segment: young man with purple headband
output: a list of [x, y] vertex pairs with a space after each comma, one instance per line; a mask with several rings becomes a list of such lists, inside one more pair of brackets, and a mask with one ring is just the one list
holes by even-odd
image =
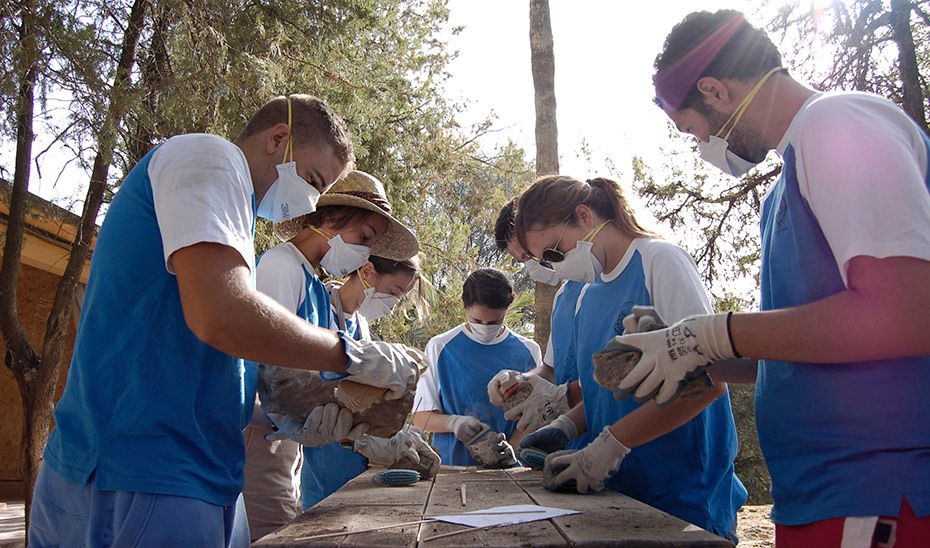
[[684, 381], [718, 361], [741, 356], [759, 358], [756, 410], [760, 442], [771, 474], [777, 546], [925, 546], [930, 534], [930, 345], [925, 318], [930, 306], [930, 139], [893, 103], [876, 95], [854, 92], [817, 92], [789, 76], [774, 45], [762, 31], [751, 26], [738, 11], [691, 13], [671, 31], [655, 64], [656, 100], [680, 131], [697, 136], [700, 156], [730, 175], [742, 176], [776, 149], [783, 163], [780, 177], [765, 197], [762, 210], [761, 312], [691, 316], [664, 330], [618, 336], [609, 347], [622, 343], [642, 349], [643, 357], [617, 388], [664, 405], [676, 398]]

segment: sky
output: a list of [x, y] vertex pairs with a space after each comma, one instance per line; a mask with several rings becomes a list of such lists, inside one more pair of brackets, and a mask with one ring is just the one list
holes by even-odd
[[[554, 44], [557, 115], [561, 172], [585, 179], [597, 175], [612, 175], [622, 180], [630, 175], [630, 159], [637, 154], [654, 166], [659, 160], [662, 145], [668, 141], [669, 127], [667, 117], [653, 104], [652, 63], [670, 29], [689, 12], [703, 9], [738, 8], [746, 13], [750, 21], [760, 26], [767, 21], [755, 12], [760, 2], [740, 0], [664, 0], [642, 3], [608, 0], [549, 0]], [[481, 142], [488, 149], [511, 138], [525, 149], [529, 159], [535, 159], [534, 124], [534, 94], [530, 64], [528, 0], [449, 0], [451, 27], [464, 27], [460, 34], [447, 36], [450, 50], [458, 50], [458, 57], [447, 67], [452, 76], [444, 89], [448, 98], [468, 104], [459, 121], [465, 124], [477, 122], [492, 114], [496, 117], [495, 131]], [[71, 167], [61, 178], [63, 154], [48, 153], [34, 171], [29, 191], [79, 213], [83, 189], [76, 191], [72, 181], [86, 182], [88, 175]], [[3, 148], [4, 160], [2, 164], [12, 170], [12, 149]], [[587, 142], [592, 158], [590, 166], [580, 154], [583, 142]], [[43, 151], [49, 139], [39, 137], [33, 151]], [[619, 171], [610, 172], [608, 157]], [[3, 175], [11, 180], [12, 172]]]
[[[597, 175], [629, 176], [632, 156], [642, 156], [650, 166], [658, 161], [662, 144], [668, 141], [670, 124], [664, 113], [653, 104], [653, 63], [672, 27], [692, 11], [730, 8], [742, 10], [753, 24], [761, 26], [768, 22], [755, 12], [760, 2], [714, 0], [663, 0], [639, 3], [602, 0], [549, 0], [555, 59], [555, 89], [559, 138], [560, 172], [584, 179]], [[449, 46], [460, 53], [449, 67], [452, 76], [446, 87], [447, 96], [468, 102], [468, 110], [460, 118], [464, 123], [479, 121], [492, 112], [497, 118], [497, 131], [481, 143], [488, 146], [511, 139], [522, 146], [530, 159], [535, 158], [535, 114], [529, 43], [529, 2], [525, 0], [450, 0], [450, 24], [464, 27], [460, 34], [449, 38]], [[591, 164], [580, 153], [585, 142], [591, 152]], [[620, 173], [609, 173], [608, 158], [612, 159]]]

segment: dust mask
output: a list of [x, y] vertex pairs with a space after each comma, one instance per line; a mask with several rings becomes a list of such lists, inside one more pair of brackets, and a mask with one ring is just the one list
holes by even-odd
[[[727, 140], [743, 115], [765, 82], [774, 74], [780, 71], [783, 67], [774, 67], [758, 82], [741, 102], [737, 108], [716, 134], [710, 137], [708, 143], [698, 142], [699, 157], [731, 176], [740, 177], [748, 172], [758, 164], [747, 160], [729, 150]], [[726, 131], [725, 135], [721, 136]]]

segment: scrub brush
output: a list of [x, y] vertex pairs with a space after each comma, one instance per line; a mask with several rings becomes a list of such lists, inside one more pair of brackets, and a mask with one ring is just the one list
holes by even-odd
[[372, 481], [376, 484], [390, 486], [404, 486], [414, 484], [420, 480], [420, 473], [414, 470], [404, 469], [389, 469], [378, 472], [372, 476]]
[[526, 466], [536, 470], [542, 470], [543, 468], [547, 453], [534, 447], [521, 448], [518, 455], [519, 460]]

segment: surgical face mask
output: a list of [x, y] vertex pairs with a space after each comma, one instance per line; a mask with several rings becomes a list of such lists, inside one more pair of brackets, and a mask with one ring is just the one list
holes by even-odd
[[481, 324], [468, 321], [469, 327], [475, 339], [483, 344], [490, 344], [498, 335], [501, 331], [503, 326], [502, 324]]
[[[284, 155], [285, 162], [276, 166], [278, 177], [266, 192], [257, 208], [256, 215], [270, 220], [276, 224], [300, 216], [312, 213], [316, 210], [316, 205], [320, 195], [319, 191], [308, 182], [297, 174], [296, 163], [293, 159], [293, 151], [292, 140], [289, 136]], [[290, 100], [288, 97], [288, 125], [292, 128], [292, 112]]]
[[399, 299], [395, 295], [376, 292], [373, 286], [364, 290], [365, 297], [359, 308], [358, 313], [371, 321], [378, 319], [391, 313]]
[[746, 174], [758, 164], [747, 160], [729, 150], [727, 141], [716, 136], [710, 136], [709, 143], [699, 142], [698, 144], [699, 156], [705, 161], [716, 167], [725, 173], [734, 177], [740, 177]]
[[596, 257], [592, 253], [593, 241], [578, 241], [575, 247], [566, 253], [564, 258], [561, 262], [552, 263], [552, 267], [560, 279], [565, 280], [571, 280], [584, 283], [593, 283], [596, 279], [603, 271], [603, 267]]
[[[341, 278], [358, 269], [368, 261], [371, 249], [367, 246], [345, 243], [339, 233], [329, 238], [328, 243], [330, 248], [321, 259], [320, 266], [332, 275]], [[325, 232], [315, 226], [310, 228], [324, 237], [328, 237]]]
[[523, 264], [524, 267], [529, 275], [534, 281], [554, 286], [559, 285], [560, 279], [557, 273], [552, 269], [541, 266], [537, 260], [533, 259], [527, 259]]
[[775, 67], [768, 72], [754, 87], [747, 95], [727, 121], [723, 124], [716, 134], [710, 137], [708, 143], [698, 142], [699, 157], [724, 172], [735, 177], [742, 177], [758, 164], [745, 159], [729, 150], [727, 141], [741, 118], [765, 82], [774, 74], [781, 70], [781, 67]]
[[597, 277], [603, 272], [603, 266], [592, 253], [593, 239], [607, 223], [607, 220], [591, 230], [582, 240], [577, 241], [576, 246], [564, 254], [564, 258], [560, 261], [550, 263], [552, 268], [562, 280], [570, 280], [585, 283], [593, 283]]
[[292, 161], [277, 165], [278, 177], [266, 193], [257, 209], [257, 215], [270, 220], [274, 223], [279, 223], [300, 216], [312, 213], [316, 210], [316, 205], [320, 195], [316, 188], [311, 185], [296, 173], [296, 162]]

